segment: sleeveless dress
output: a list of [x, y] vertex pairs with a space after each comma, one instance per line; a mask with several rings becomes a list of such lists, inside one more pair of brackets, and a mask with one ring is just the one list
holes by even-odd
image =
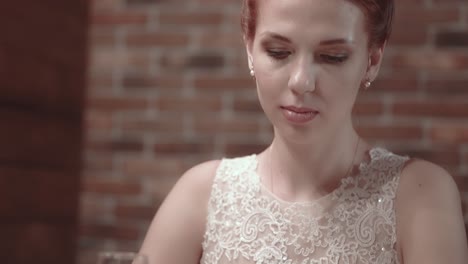
[[208, 206], [208, 211], [201, 264], [224, 264], [228, 263], [247, 264], [359, 264], [363, 263], [388, 264], [399, 263], [396, 247], [396, 224], [394, 203], [400, 172], [409, 158], [394, 154], [384, 148], [374, 148], [369, 151], [370, 162], [360, 164], [357, 174], [342, 179], [339, 187], [330, 193], [312, 202], [287, 202], [278, 198], [263, 186], [257, 173], [257, 156], [253, 155], [230, 159], [223, 159], [218, 168], [215, 177]]

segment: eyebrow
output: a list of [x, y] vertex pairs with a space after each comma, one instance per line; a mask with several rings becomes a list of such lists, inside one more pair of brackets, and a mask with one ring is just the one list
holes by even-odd
[[[353, 44], [354, 42], [353, 40], [349, 39], [339, 38], [335, 38], [337, 39], [332, 39], [320, 41], [319, 45], [328, 45], [347, 44]], [[291, 43], [293, 42], [288, 38], [279, 34], [268, 31], [266, 31], [261, 34], [284, 42]]]
[[338, 39], [333, 39], [321, 41], [319, 44], [322, 45], [328, 45], [345, 44], [352, 44], [355, 42], [349, 39], [337, 38]]
[[292, 43], [292, 41], [288, 38], [284, 36], [280, 35], [279, 34], [268, 31], [264, 32], [260, 35], [264, 35], [272, 38], [275, 39], [285, 42], [290, 43]]

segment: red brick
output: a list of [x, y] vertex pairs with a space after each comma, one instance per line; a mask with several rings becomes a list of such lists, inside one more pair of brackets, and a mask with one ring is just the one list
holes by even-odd
[[[434, 24], [449, 23], [457, 23], [460, 18], [460, 13], [457, 7], [433, 9], [422, 8], [423, 3], [412, 3], [406, 4], [396, 5], [396, 9], [392, 35], [389, 45], [407, 45], [420, 46], [425, 44], [428, 40], [428, 31], [430, 26]], [[412, 25], [409, 28], [408, 25]]]
[[121, 180], [117, 181], [107, 181], [101, 180], [85, 179], [81, 189], [85, 192], [102, 194], [113, 195], [138, 195], [141, 191], [141, 186], [139, 182], [129, 181], [125, 182]]
[[220, 98], [212, 97], [199, 97], [191, 98], [173, 97], [169, 97], [163, 96], [165, 97], [160, 97], [156, 100], [156, 104], [157, 108], [161, 111], [166, 111], [183, 112], [187, 113], [192, 112], [203, 112], [220, 111], [222, 106], [221, 103]]
[[145, 111], [148, 106], [148, 101], [144, 98], [134, 98], [111, 96], [101, 96], [92, 98], [88, 101], [88, 105], [92, 110], [99, 111], [121, 112], [122, 111]]
[[[443, 22], [452, 21], [458, 19], [458, 14], [457, 10], [432, 11], [421, 7], [426, 4], [419, 1], [405, 2], [406, 3], [396, 4], [395, 16], [393, 26], [392, 35], [389, 42], [390, 46], [397, 45], [405, 45], [420, 46], [425, 44], [428, 39], [428, 30], [431, 23], [436, 22]], [[411, 24], [411, 28], [407, 26]]]
[[453, 77], [447, 74], [446, 77], [440, 77], [436, 79], [429, 78], [426, 82], [424, 87], [427, 92], [431, 94], [440, 95], [446, 94], [447, 95], [468, 95], [468, 78]]
[[167, 48], [176, 47], [180, 47], [188, 45], [189, 41], [189, 36], [183, 33], [167, 32], [147, 32], [143, 33], [130, 33], [126, 38], [126, 44], [130, 47], [162, 47]]
[[365, 93], [371, 92], [372, 93], [376, 92], [377, 93], [383, 92], [392, 94], [397, 93], [413, 93], [419, 90], [419, 77], [415, 74], [410, 74], [403, 72], [399, 73], [393, 73], [389, 76], [381, 76], [376, 79], [372, 84], [372, 85]]
[[425, 0], [395, 0], [396, 6], [403, 8], [408, 7], [413, 7], [417, 6], [421, 7], [424, 6], [425, 2]]
[[436, 7], [443, 6], [454, 6], [459, 7], [461, 3], [462, 4], [465, 3], [466, 5], [466, 1], [464, 0], [433, 0], [434, 5], [436, 5]]
[[107, 155], [99, 155], [98, 157], [94, 157], [90, 155], [85, 155], [83, 163], [83, 168], [82, 177], [86, 177], [86, 173], [89, 172], [94, 172], [92, 173], [101, 172], [108, 172], [112, 171], [113, 166], [113, 162], [112, 157], [111, 157]]
[[187, 2], [186, 0], [125, 0], [126, 5], [130, 7], [137, 7], [154, 8], [155, 4], [156, 5], [156, 9], [159, 5], [170, 6], [176, 5], [179, 6]]
[[110, 76], [113, 74], [115, 67], [123, 67], [127, 62], [127, 58], [126, 54], [117, 52], [117, 49], [105, 49], [107, 48], [101, 50], [92, 52], [91, 58], [90, 65], [91, 63], [90, 72], [95, 76]]
[[92, 0], [92, 4], [91, 4], [93, 11], [109, 11], [116, 10], [119, 6], [119, 2], [118, 2], [114, 0]]
[[164, 12], [160, 14], [159, 18], [159, 22], [163, 25], [175, 25], [188, 26], [205, 25], [203, 26], [212, 25], [220, 25], [223, 21], [223, 15], [218, 12], [191, 12], [193, 13], [185, 12], [171, 12], [167, 11], [169, 12]]
[[146, 90], [146, 92], [166, 90], [173, 92], [175, 90], [182, 89], [183, 85], [184, 85], [183, 81], [180, 76], [168, 75], [148, 76], [142, 75], [126, 75], [123, 80], [123, 85], [125, 89], [132, 90]]
[[[96, 240], [98, 239], [93, 239], [81, 237], [79, 243], [80, 241], [80, 244], [77, 249], [75, 255], [76, 253], [76, 256], [75, 263], [79, 264], [83, 264], [96, 263], [97, 261], [97, 257], [100, 251], [107, 250], [109, 249], [105, 246], [104, 239], [103, 239], [98, 242]], [[93, 243], [88, 241], [93, 241]]]
[[86, 115], [85, 114], [84, 124], [87, 129], [94, 131], [104, 131], [108, 132], [112, 129], [113, 125], [112, 116], [110, 113], [106, 112], [88, 111]]
[[149, 159], [137, 158], [124, 160], [122, 166], [122, 170], [124, 174], [131, 177], [132, 176], [146, 175], [151, 176], [174, 175], [180, 175], [184, 172], [185, 168], [181, 161], [176, 158], [167, 158], [157, 157], [159, 158]]
[[212, 52], [202, 52], [204, 53], [193, 54], [187, 58], [187, 62], [186, 67], [192, 69], [220, 69], [224, 66], [225, 62], [225, 59], [223, 55], [214, 53]]
[[188, 55], [185, 53], [177, 51], [178, 52], [170, 53], [172, 54], [166, 53], [161, 56], [158, 62], [159, 66], [164, 70], [168, 72], [176, 72], [181, 70], [185, 68], [188, 63]]
[[392, 125], [362, 125], [357, 129], [360, 135], [366, 138], [384, 140], [408, 140], [406, 141], [412, 140], [416, 141], [421, 139], [423, 135], [422, 127], [411, 125], [404, 126]]
[[103, 93], [103, 92], [107, 93], [111, 93], [111, 92], [113, 88], [113, 84], [112, 75], [110, 74], [104, 74], [100, 73], [97, 77], [97, 75], [91, 76], [89, 77], [88, 86], [89, 93], [88, 94], [88, 98], [92, 97], [97, 93]]
[[159, 207], [159, 204], [149, 207], [151, 206], [139, 206], [129, 205], [119, 204], [115, 209], [115, 215], [120, 218], [124, 218], [126, 219], [130, 218], [139, 219], [144, 219], [151, 220], [154, 216], [158, 207]]
[[92, 219], [109, 217], [112, 213], [113, 207], [107, 202], [109, 197], [100, 197], [92, 193], [82, 192], [80, 196], [80, 222], [88, 222]]
[[240, 133], [253, 134], [259, 132], [260, 128], [260, 123], [256, 120], [244, 120], [240, 119], [234, 120], [226, 120], [204, 119], [199, 119], [195, 121], [195, 133], [213, 133], [217, 134], [220, 133], [225, 134]]
[[235, 98], [233, 104], [233, 110], [236, 112], [243, 112], [256, 113], [263, 114], [264, 112], [258, 100], [249, 100], [245, 99]]
[[186, 155], [193, 154], [212, 153], [214, 149], [213, 143], [189, 142], [166, 142], [162, 143], [156, 143], [154, 147], [154, 151], [156, 154], [169, 155]]
[[224, 6], [229, 5], [233, 6], [234, 4], [234, 7], [238, 7], [238, 5], [237, 3], [232, 1], [233, 0], [193, 0], [191, 1], [196, 2], [202, 5], [217, 6]]
[[88, 150], [91, 150], [102, 154], [107, 153], [116, 153], [120, 152], [125, 153], [132, 153], [130, 152], [137, 153], [143, 151], [143, 144], [140, 140], [130, 139], [98, 139], [88, 138], [85, 145]]
[[[177, 181], [183, 173], [171, 173], [170, 175], [158, 177], [159, 178], [153, 178], [153, 181], [151, 191], [151, 196], [154, 201], [153, 203], [157, 205], [160, 205], [164, 200], [176, 183]], [[195, 163], [200, 163], [201, 161], [205, 161], [209, 159], [200, 155], [200, 157], [196, 157], [200, 160]], [[188, 170], [188, 168], [186, 168], [182, 171], [184, 172]]]
[[246, 51], [243, 45], [233, 51], [234, 52], [238, 55], [233, 58], [231, 58], [233, 66], [236, 71], [236, 74], [242, 77], [243, 78], [248, 78], [252, 79], [252, 85], [250, 85], [254, 88], [256, 87], [255, 82], [255, 81], [250, 75], [250, 71], [248, 67], [248, 61]]
[[377, 116], [383, 114], [384, 110], [383, 102], [379, 102], [379, 100], [370, 101], [358, 100], [355, 104], [354, 108], [353, 109], [353, 114], [361, 116]]
[[453, 123], [441, 122], [439, 123], [433, 123], [431, 129], [431, 137], [433, 141], [440, 143], [456, 143], [454, 144], [463, 143], [468, 143], [468, 124], [460, 122]]
[[139, 239], [139, 232], [136, 228], [130, 227], [122, 227], [110, 225], [96, 224], [83, 224], [80, 228], [79, 232], [81, 236], [88, 237], [92, 237], [104, 239], [110, 239], [130, 241]]
[[428, 38], [428, 32], [427, 27], [423, 26], [412, 27], [408, 27], [404, 25], [396, 25], [393, 30], [391, 36], [389, 40], [389, 46], [400, 46], [404, 45], [411, 46], [422, 46], [427, 42]]
[[415, 51], [400, 53], [390, 58], [392, 66], [398, 69], [403, 70], [416, 70], [439, 71], [460, 71], [468, 69], [468, 54], [463, 51], [447, 51], [424, 50], [420, 51]]
[[90, 41], [89, 39], [90, 44], [94, 49], [99, 48], [111, 48], [115, 47], [116, 43], [116, 35], [114, 32], [110, 32], [106, 31], [104, 32], [95, 30], [90, 32]]
[[255, 82], [250, 78], [245, 76], [231, 77], [225, 77], [203, 76], [197, 76], [194, 81], [194, 85], [196, 89], [201, 91], [218, 92], [224, 92], [228, 90], [232, 90], [237, 91], [235, 90], [250, 89], [255, 89]]
[[426, 117], [453, 118], [458, 117], [462, 118], [468, 116], [468, 103], [459, 102], [455, 102], [447, 100], [443, 101], [428, 100], [424, 101], [419, 100], [411, 101], [406, 100], [396, 102], [392, 107], [392, 113], [398, 116], [407, 116]]
[[468, 47], [468, 31], [441, 31], [436, 34], [436, 38], [435, 42], [437, 47]]
[[225, 145], [224, 152], [229, 157], [235, 157], [239, 156], [250, 155], [255, 153], [257, 154], [264, 150], [267, 146], [266, 144], [254, 143], [228, 143]]
[[462, 152], [462, 163], [464, 164], [468, 164], [468, 151], [464, 151], [466, 152]]
[[412, 27], [416, 25], [427, 25], [441, 23], [458, 22], [460, 17], [459, 8], [455, 6], [449, 7], [439, 8], [435, 9], [423, 8], [418, 4], [415, 5], [407, 6], [402, 5], [400, 6], [397, 5], [397, 9], [395, 13], [395, 25], [398, 26], [405, 26], [411, 25]]
[[429, 148], [416, 148], [409, 146], [400, 146], [398, 150], [395, 150], [395, 152], [405, 154], [403, 155], [408, 155], [411, 157], [423, 159], [434, 163], [445, 168], [449, 168], [459, 166], [461, 162], [459, 152], [456, 147], [443, 147], [433, 146]]
[[101, 25], [144, 25], [147, 21], [147, 15], [143, 13], [137, 12], [122, 11], [122, 12], [115, 11], [111, 12], [102, 12], [98, 11], [92, 15], [91, 20], [92, 25], [100, 26]]
[[184, 126], [183, 124], [183, 120], [179, 118], [164, 118], [159, 117], [155, 119], [138, 119], [134, 118], [124, 119], [121, 126], [125, 132], [136, 132], [153, 134], [176, 133], [178, 132], [183, 133]]
[[149, 56], [143, 52], [138, 50], [129, 50], [125, 52], [118, 52], [118, 49], [105, 49], [98, 50], [93, 53], [91, 57], [91, 68], [90, 70], [92, 78], [104, 78], [111, 79], [117, 68], [124, 73], [129, 72], [138, 72], [136, 73], [146, 72], [149, 70], [151, 62]]
[[223, 31], [219, 32], [214, 32], [210, 31], [208, 32], [201, 32], [197, 39], [199, 40], [196, 42], [198, 45], [207, 49], [210, 48], [219, 48], [223, 49], [236, 48], [243, 47], [243, 43], [242, 38], [240, 32], [227, 32]]
[[175, 72], [180, 71], [186, 69], [203, 69], [207, 70], [212, 69], [220, 69], [224, 66], [225, 60], [223, 55], [214, 52], [208, 51], [202, 51], [190, 54], [186, 54], [181, 52], [166, 53], [160, 57], [160, 67], [164, 70], [170, 72]]
[[134, 50], [131, 50], [126, 52], [124, 57], [122, 59], [122, 63], [121, 68], [123, 73], [143, 73], [148, 72], [150, 71], [151, 63], [152, 65], [151, 59], [146, 53], [138, 50], [132, 51]]

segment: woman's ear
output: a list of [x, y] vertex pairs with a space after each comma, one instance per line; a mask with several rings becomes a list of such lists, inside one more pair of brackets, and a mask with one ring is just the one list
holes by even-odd
[[248, 39], [244, 36], [244, 42], [246, 49], [247, 56], [248, 62], [248, 66], [251, 73], [252, 74], [254, 68], [253, 66], [253, 62], [252, 53], [253, 45], [252, 41]]
[[377, 77], [383, 59], [383, 55], [386, 44], [385, 42], [384, 44], [380, 46], [376, 46], [371, 48], [369, 54], [369, 61], [367, 70], [366, 79], [371, 82], [375, 80]]

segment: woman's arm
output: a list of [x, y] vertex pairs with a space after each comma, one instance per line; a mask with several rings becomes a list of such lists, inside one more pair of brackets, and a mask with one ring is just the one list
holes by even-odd
[[468, 264], [468, 248], [459, 192], [455, 183], [450, 175], [443, 169], [429, 162], [418, 160], [409, 163], [403, 171], [397, 193], [396, 208], [398, 246], [404, 264], [440, 264], [444, 263], [459, 264]]
[[148, 255], [150, 264], [168, 263], [175, 264], [192, 264], [199, 263], [202, 251], [202, 245], [207, 213], [207, 206], [211, 190], [212, 183], [219, 161], [211, 161], [196, 166], [186, 172], [179, 180], [159, 208], [153, 220], [147, 233], [142, 246], [139, 252]]

